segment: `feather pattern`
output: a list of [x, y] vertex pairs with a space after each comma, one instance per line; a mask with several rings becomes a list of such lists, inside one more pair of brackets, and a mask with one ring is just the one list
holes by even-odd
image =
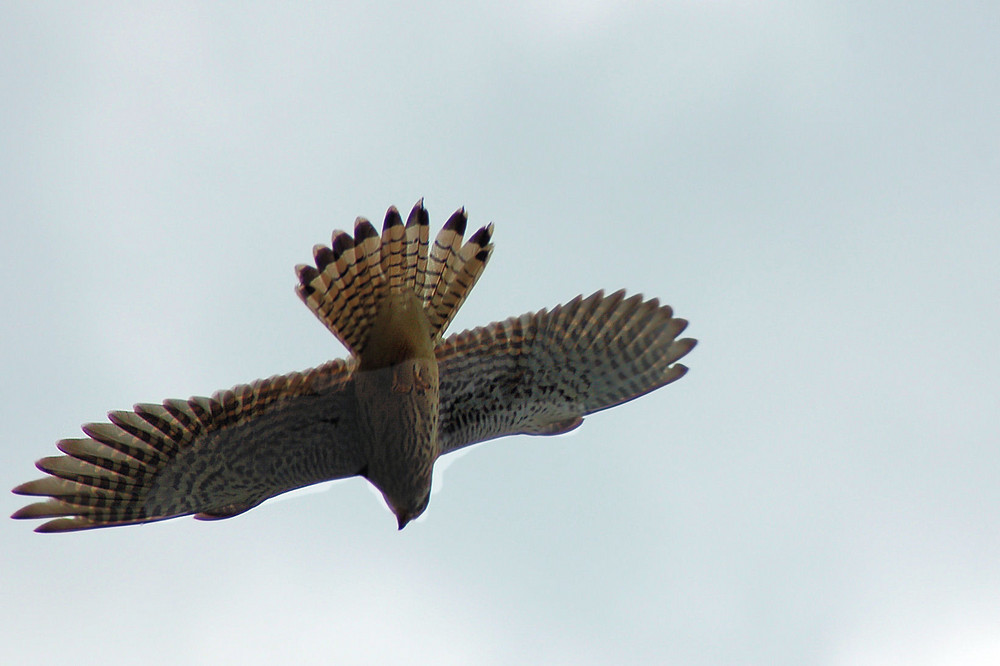
[[482, 273], [491, 255], [493, 224], [479, 229], [465, 242], [466, 210], [455, 211], [431, 243], [427, 210], [419, 200], [404, 222], [395, 207], [387, 211], [380, 235], [366, 218], [356, 219], [353, 234], [335, 230], [330, 245], [313, 247], [314, 266], [298, 265], [298, 296], [353, 355], [307, 371], [259, 380], [205, 397], [166, 401], [108, 413], [108, 422], [84, 424], [85, 437], [61, 440], [57, 445], [63, 455], [42, 458], [35, 465], [48, 476], [17, 486], [14, 493], [44, 498], [17, 511], [13, 518], [48, 519], [37, 531], [58, 532], [154, 521], [189, 514], [209, 521], [242, 513], [279, 493], [317, 482], [361, 474], [380, 490], [402, 527], [428, 506], [433, 465], [440, 454], [509, 434], [555, 435], [574, 429], [590, 414], [626, 402], [681, 378], [688, 368], [677, 362], [695, 347], [695, 340], [678, 338], [688, 324], [655, 299], [600, 292], [552, 308], [511, 318], [442, 339], [443, 334]]
[[421, 200], [414, 206], [404, 227], [397, 209], [391, 207], [386, 214], [381, 237], [367, 219], [357, 218], [353, 239], [344, 232], [334, 232], [332, 247], [318, 246], [314, 249], [315, 266], [301, 265], [296, 268], [299, 279], [297, 294], [323, 324], [356, 356], [362, 355], [380, 305], [388, 295], [410, 291], [420, 300], [430, 324], [432, 340], [439, 340], [483, 271], [491, 253], [492, 224], [482, 228], [463, 246], [462, 242], [466, 227], [466, 213], [463, 208], [452, 215], [437, 236], [432, 246], [428, 246], [428, 216]]
[[439, 433], [443, 454], [485, 440], [512, 434], [557, 434], [577, 427], [585, 416], [631, 400], [681, 378], [688, 368], [677, 362], [697, 344], [693, 339], [676, 339], [688, 322], [673, 317], [671, 308], [636, 295], [626, 299], [622, 290], [606, 297], [600, 291], [587, 298], [578, 297], [551, 310], [522, 315], [450, 336], [437, 349], [441, 393]]
[[17, 486], [16, 494], [50, 497], [47, 501], [31, 504], [14, 514], [14, 518], [55, 518], [40, 526], [37, 531], [56, 532], [152, 521], [193, 513], [210, 519], [236, 514], [276, 494], [319, 481], [355, 475], [364, 463], [357, 448], [357, 428], [349, 363], [338, 360], [306, 372], [274, 377], [217, 393], [213, 397], [135, 405], [134, 411], [111, 411], [108, 422], [84, 425], [85, 438], [62, 440], [57, 446], [66, 455], [39, 459], [37, 467], [51, 476]]

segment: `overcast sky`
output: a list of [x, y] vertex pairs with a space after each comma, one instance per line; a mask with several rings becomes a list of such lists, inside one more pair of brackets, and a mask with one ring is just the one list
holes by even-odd
[[[0, 489], [40, 476], [31, 464], [112, 408], [197, 394], [322, 363], [345, 352], [295, 297], [293, 267], [359, 214], [379, 221], [390, 203], [406, 209], [423, 195], [435, 228], [463, 204], [473, 225], [496, 223], [494, 259], [451, 328], [455, 331], [556, 304], [601, 288], [641, 292], [671, 304], [700, 341], [685, 379], [630, 404], [590, 417], [579, 431], [559, 438], [514, 437], [475, 447], [438, 471], [429, 511], [400, 534], [380, 497], [357, 478], [272, 501], [236, 519], [208, 524], [189, 519], [68, 535], [35, 535], [25, 521], [0, 524], [0, 663], [151, 664], [208, 663], [473, 664], [994, 664], [1000, 662], [1000, 315], [1000, 4], [984, 2], [574, 2], [418, 3], [186, 4], [0, 3], [0, 278], [3, 382], [0, 386]], [[8, 493], [0, 508], [9, 515], [24, 501]]]

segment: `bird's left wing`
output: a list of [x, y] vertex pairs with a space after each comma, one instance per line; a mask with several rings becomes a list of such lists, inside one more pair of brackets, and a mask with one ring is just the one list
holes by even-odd
[[670, 307], [637, 295], [627, 298], [621, 290], [605, 297], [602, 291], [551, 309], [524, 315], [450, 336], [436, 349], [440, 380], [440, 410], [439, 433], [444, 453], [493, 438], [515, 434], [551, 435], [566, 432], [580, 425], [586, 415], [632, 400], [682, 377], [688, 369], [677, 361], [696, 345], [695, 339], [676, 339], [688, 322], [674, 317]]
[[204, 519], [226, 518], [241, 513], [280, 493], [314, 483], [356, 475], [365, 464], [359, 444], [356, 405], [349, 362], [337, 360], [305, 372], [273, 377], [217, 393], [211, 398], [195, 398], [136, 405], [133, 411], [109, 412], [110, 423], [87, 424], [83, 429], [88, 438], [61, 440], [57, 447], [67, 455], [43, 458], [35, 464], [50, 476], [16, 487], [16, 494], [49, 497], [15, 512], [13, 518], [54, 518], [38, 527], [36, 531], [59, 532], [154, 521], [189, 514]]

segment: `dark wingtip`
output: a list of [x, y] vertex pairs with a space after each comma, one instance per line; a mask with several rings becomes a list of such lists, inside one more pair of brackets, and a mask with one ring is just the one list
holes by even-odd
[[[29, 491], [28, 487], [31, 482], [20, 484], [10, 491], [14, 494], [24, 496], [32, 496], [36, 494]], [[21, 509], [14, 514], [11, 518], [20, 518], [24, 516], [17, 515], [22, 513], [25, 509]]]
[[33, 531], [37, 533], [58, 533], [85, 529], [89, 525], [77, 524], [79, 521], [69, 518], [62, 518], [49, 521], [38, 526]]
[[689, 323], [687, 319], [674, 317], [669, 323], [668, 328], [673, 337], [675, 337], [681, 334], [687, 327]]

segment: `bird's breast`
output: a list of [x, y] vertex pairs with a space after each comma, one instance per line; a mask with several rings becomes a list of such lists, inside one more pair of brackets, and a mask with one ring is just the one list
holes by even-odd
[[360, 428], [369, 450], [369, 463], [401, 461], [429, 456], [436, 457], [439, 403], [437, 362], [432, 359], [410, 359], [389, 367], [368, 371], [362, 370], [356, 371], [355, 382], [360, 419]]
[[371, 371], [357, 370], [355, 387], [359, 412], [359, 430], [367, 455], [369, 480], [380, 489], [394, 508], [416, 505], [429, 491], [433, 465], [440, 453], [440, 444], [438, 436], [439, 404], [437, 362], [432, 359], [411, 359], [392, 366]]
[[396, 508], [413, 504], [426, 496], [434, 463], [440, 452], [438, 437], [439, 399], [438, 367], [428, 321], [420, 302], [412, 291], [391, 294], [381, 302], [360, 356], [360, 363], [354, 375], [359, 415], [359, 430], [367, 456], [369, 481], [378, 486]]

